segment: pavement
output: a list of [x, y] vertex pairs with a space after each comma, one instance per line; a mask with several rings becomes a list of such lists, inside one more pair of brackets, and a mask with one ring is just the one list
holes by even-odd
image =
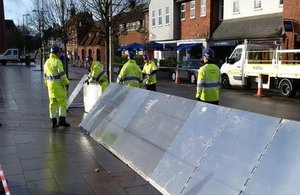
[[[71, 123], [71, 127], [67, 128], [60, 127], [58, 130], [51, 130], [51, 122], [49, 118], [48, 99], [47, 89], [43, 85], [43, 76], [39, 65], [31, 65], [29, 68], [24, 65], [14, 64], [9, 64], [4, 66], [0, 64], [0, 122], [2, 125], [0, 128], [0, 163], [8, 183], [9, 190], [12, 195], [51, 195], [55, 194], [72, 195], [87, 195], [91, 194], [112, 195], [159, 195], [161, 193], [129, 167], [89, 136], [83, 133], [79, 127], [78, 127], [84, 116], [84, 108], [80, 106], [71, 107], [68, 111], [67, 116], [67, 122]], [[69, 66], [69, 76], [70, 82], [69, 93], [71, 93], [81, 78], [87, 71], [86, 69]], [[83, 102], [82, 93], [80, 93], [74, 102], [79, 104]]]

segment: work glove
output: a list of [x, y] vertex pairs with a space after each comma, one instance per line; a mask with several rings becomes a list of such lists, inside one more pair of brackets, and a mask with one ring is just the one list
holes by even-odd
[[84, 82], [84, 84], [90, 85], [89, 84], [89, 82], [87, 78]]

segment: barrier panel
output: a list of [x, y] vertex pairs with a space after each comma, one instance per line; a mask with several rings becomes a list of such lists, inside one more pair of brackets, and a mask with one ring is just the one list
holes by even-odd
[[300, 179], [300, 157], [298, 157], [300, 132], [295, 131], [300, 129], [300, 123], [295, 121], [283, 120], [279, 118], [214, 105], [142, 89], [127, 87], [113, 83], [112, 82], [80, 124], [82, 129], [122, 160], [164, 194], [246, 194], [296, 194], [298, 187], [297, 183]]
[[93, 106], [99, 98], [101, 96], [102, 92], [102, 87], [98, 84], [94, 84], [92, 83], [88, 85], [86, 84], [83, 85], [83, 95], [84, 109], [85, 113], [88, 113], [89, 111]]
[[72, 107], [73, 103], [73, 102], [81, 90], [87, 77], [86, 73], [81, 79], [78, 84], [77, 84], [75, 88], [68, 98], [68, 101], [67, 108]]

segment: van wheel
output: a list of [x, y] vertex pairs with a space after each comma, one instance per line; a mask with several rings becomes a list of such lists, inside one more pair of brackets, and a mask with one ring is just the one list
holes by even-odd
[[6, 60], [2, 60], [1, 63], [2, 65], [6, 65]]
[[230, 82], [229, 81], [229, 77], [226, 75], [222, 75], [222, 76], [221, 80], [222, 78], [221, 82], [222, 88], [227, 89], [231, 88]]
[[171, 75], [171, 80], [175, 82], [176, 78], [176, 72], [172, 72]]
[[292, 83], [288, 80], [283, 80], [280, 84], [279, 88], [281, 95], [281, 96], [286, 97], [293, 97], [295, 96], [297, 91], [293, 89], [293, 87]]
[[250, 79], [246, 78], [247, 79], [245, 85], [242, 86], [246, 89], [250, 89], [251, 87], [251, 83]]
[[195, 75], [193, 74], [191, 74], [190, 77], [190, 82], [191, 84], [195, 84], [197, 80]]

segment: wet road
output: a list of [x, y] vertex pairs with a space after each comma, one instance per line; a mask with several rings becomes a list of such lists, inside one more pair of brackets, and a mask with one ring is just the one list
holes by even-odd
[[[261, 114], [268, 115], [281, 118], [293, 120], [300, 121], [300, 97], [299, 93], [295, 98], [284, 98], [280, 96], [279, 92], [273, 91], [264, 90], [265, 97], [259, 97], [255, 96], [257, 90], [255, 89], [232, 88], [234, 89], [223, 89], [221, 94], [220, 105], [222, 106], [229, 107]], [[196, 85], [190, 84], [187, 82], [182, 82], [178, 85], [170, 81], [166, 73], [160, 73], [157, 86], [157, 90], [160, 92], [183, 97], [190, 99], [195, 99]]]

